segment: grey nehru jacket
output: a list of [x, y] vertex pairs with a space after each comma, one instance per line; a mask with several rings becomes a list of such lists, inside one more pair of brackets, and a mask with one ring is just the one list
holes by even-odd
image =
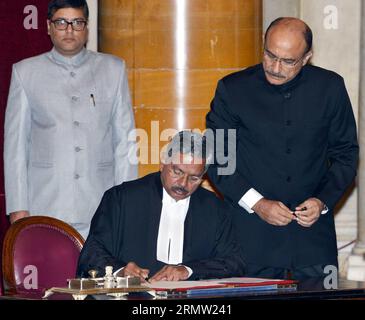
[[109, 188], [125, 181], [137, 178], [137, 165], [129, 163], [128, 152], [133, 153], [136, 148], [135, 143], [128, 141], [128, 135], [134, 127], [134, 119], [129, 92], [125, 62], [113, 56], [84, 50], [72, 58], [65, 58], [54, 49], [47, 53], [24, 60], [14, 65], [6, 113], [4, 154], [6, 203], [7, 213], [26, 209], [33, 215], [46, 215], [60, 219], [72, 224], [76, 223], [89, 224], [104, 192]]

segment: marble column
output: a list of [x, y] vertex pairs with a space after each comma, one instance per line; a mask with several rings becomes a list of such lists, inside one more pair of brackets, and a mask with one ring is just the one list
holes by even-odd
[[300, 8], [301, 0], [263, 0], [263, 30], [265, 31], [269, 25], [272, 21], [279, 17], [300, 17]]
[[136, 126], [141, 132], [146, 133], [144, 140], [149, 144], [140, 153], [140, 158], [145, 161], [139, 165], [139, 175], [143, 176], [159, 169], [159, 152], [166, 143], [168, 136], [173, 130], [205, 128], [205, 116], [208, 111], [218, 80], [228, 74], [259, 62], [262, 54], [262, 0], [257, 0], [99, 0], [99, 51], [107, 53], [112, 53], [124, 59], [128, 68], [130, 89], [134, 106]]
[[[349, 1], [343, 0], [301, 0], [301, 8], [300, 17], [310, 25], [313, 31], [314, 37], [314, 56], [312, 60], [313, 64], [336, 72], [343, 77], [349, 94], [356, 120], [358, 120], [359, 87], [360, 67], [361, 8], [362, 1], [356, 0]], [[340, 277], [347, 277], [348, 271], [349, 260], [352, 250], [351, 242], [357, 238], [357, 219], [358, 213], [357, 194], [357, 188], [348, 188], [346, 193], [334, 210], [337, 238], [339, 270]]]
[[89, 8], [89, 22], [88, 26], [89, 30], [89, 37], [87, 45], [87, 49], [95, 51], [99, 50], [98, 49], [98, 29], [97, 31], [98, 23], [98, 0], [87, 0], [87, 1]]
[[364, 63], [365, 55], [365, 4], [362, 5], [361, 28], [360, 67], [360, 79], [359, 102], [358, 131], [360, 150], [360, 160], [357, 183], [358, 187], [358, 215], [357, 236], [357, 240], [349, 259], [348, 273], [347, 278], [351, 280], [365, 281], [365, 197], [362, 195], [365, 190], [365, 61]]

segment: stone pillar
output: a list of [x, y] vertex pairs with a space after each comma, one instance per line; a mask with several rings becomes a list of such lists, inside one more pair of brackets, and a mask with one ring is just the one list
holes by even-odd
[[272, 21], [279, 17], [300, 17], [300, 0], [263, 0], [263, 30], [265, 31], [269, 25]]
[[89, 32], [89, 37], [87, 45], [87, 49], [95, 51], [99, 50], [98, 49], [98, 32], [97, 28], [98, 26], [98, 0], [87, 0], [87, 1], [89, 8], [89, 26], [88, 24]]
[[135, 114], [136, 127], [148, 133], [143, 141], [149, 142], [148, 147], [140, 149], [140, 160], [146, 160], [139, 167], [140, 177], [158, 170], [160, 150], [166, 144], [168, 137], [174, 130], [189, 129], [205, 129], [205, 114], [206, 116], [218, 80], [228, 74], [257, 63], [261, 60], [262, 48], [262, 0], [256, 0], [145, 0], [141, 1], [123, 0], [99, 0], [99, 51], [107, 53], [112, 53], [124, 59], [128, 68], [129, 81]]
[[[349, 94], [356, 120], [358, 120], [359, 84], [360, 70], [360, 59], [361, 5], [362, 1], [356, 0], [349, 1], [343, 0], [302, 0], [300, 14], [301, 18], [309, 24], [312, 29], [314, 36], [314, 55], [312, 61], [313, 64], [336, 72], [343, 77]], [[349, 188], [344, 196], [337, 205], [334, 211], [337, 237], [337, 245], [340, 249], [338, 253], [339, 271], [340, 277], [346, 277], [348, 272], [348, 263], [352, 248], [349, 244], [357, 238], [357, 189]]]
[[362, 193], [365, 192], [365, 64], [364, 60], [365, 56], [365, 5], [362, 4], [361, 26], [360, 59], [361, 62], [360, 67], [360, 85], [358, 127], [358, 132], [360, 148], [360, 161], [358, 173], [358, 216], [357, 237], [357, 241], [349, 258], [348, 265], [349, 263], [347, 278], [351, 280], [365, 281], [365, 202], [365, 198]]

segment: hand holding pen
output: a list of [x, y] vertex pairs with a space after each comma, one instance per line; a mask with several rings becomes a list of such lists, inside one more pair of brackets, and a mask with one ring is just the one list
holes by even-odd
[[144, 269], [140, 267], [135, 263], [133, 262], [129, 262], [122, 270], [120, 276], [127, 277], [125, 276], [130, 276], [139, 277], [141, 280], [141, 282], [149, 282], [149, 277], [148, 279], [149, 273], [150, 272], [148, 269]]
[[[299, 211], [306, 211], [307, 209], [307, 207], [305, 206], [301, 208], [300, 207]], [[291, 213], [295, 216], [294, 217], [298, 218], [298, 214], [297, 216], [296, 211], [294, 211]]]
[[300, 225], [304, 227], [311, 227], [319, 218], [323, 209], [324, 209], [324, 205], [322, 201], [316, 198], [309, 198], [301, 204], [295, 208], [295, 210], [293, 213], [295, 219], [298, 223]]

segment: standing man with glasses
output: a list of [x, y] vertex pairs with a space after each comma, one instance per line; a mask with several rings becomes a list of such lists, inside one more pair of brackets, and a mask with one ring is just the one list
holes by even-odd
[[4, 150], [6, 205], [11, 222], [30, 215], [47, 215], [63, 220], [72, 225], [86, 238], [91, 219], [105, 190], [124, 181], [137, 178], [137, 167], [130, 162], [136, 148], [134, 142], [129, 141], [128, 135], [134, 128], [134, 117], [129, 93], [126, 67], [123, 61], [114, 56], [88, 51], [85, 47], [88, 37], [88, 7], [85, 0], [52, 0], [48, 6], [48, 33], [54, 45], [52, 51], [22, 61], [14, 65], [5, 119], [5, 141]]
[[307, 64], [312, 55], [312, 32], [304, 22], [295, 18], [279, 18], [271, 23], [265, 35], [263, 62], [228, 76], [220, 80], [206, 120], [208, 129], [236, 130], [236, 141], [226, 140], [226, 146], [236, 147], [236, 171], [231, 175], [218, 175], [217, 166], [211, 166], [208, 173], [214, 183], [228, 201], [235, 205], [234, 225], [247, 262], [247, 276], [284, 278], [290, 275], [298, 279], [325, 276], [323, 268], [327, 265], [338, 265], [336, 239], [333, 211], [336, 204], [353, 181], [356, 174], [358, 158], [358, 146], [355, 120], [343, 78], [336, 73]]

